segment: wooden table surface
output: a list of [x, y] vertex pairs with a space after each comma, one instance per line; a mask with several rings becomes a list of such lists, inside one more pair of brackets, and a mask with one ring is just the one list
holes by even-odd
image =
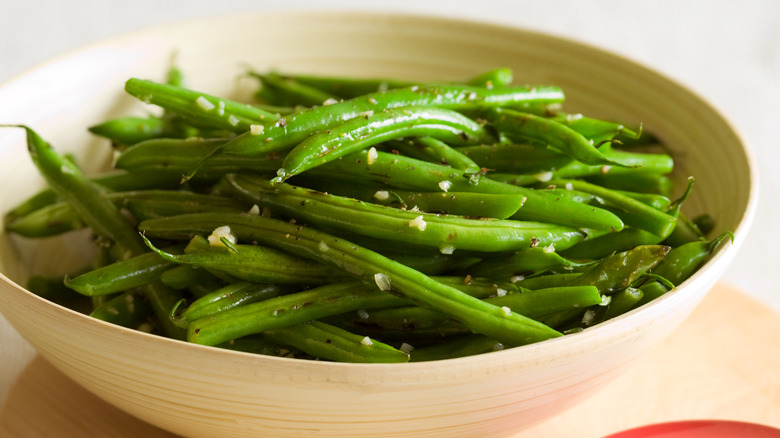
[[[723, 419], [753, 422], [780, 428], [780, 315], [730, 287], [721, 284], [715, 287], [685, 323], [660, 346], [585, 402], [550, 420], [518, 434], [515, 438], [600, 437], [626, 429], [659, 422], [696, 419]], [[142, 422], [114, 408], [82, 389], [38, 356], [24, 371], [14, 385], [0, 413], [0, 436], [26, 438], [49, 436], [66, 437], [94, 436], [124, 438], [132, 437], [159, 438], [174, 436]]]

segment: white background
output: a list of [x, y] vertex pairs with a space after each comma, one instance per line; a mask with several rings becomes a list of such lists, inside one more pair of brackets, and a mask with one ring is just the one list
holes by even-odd
[[[780, 250], [780, 201], [777, 194], [780, 178], [776, 169], [780, 160], [780, 2], [769, 0], [665, 0], [643, 1], [604, 0], [572, 1], [559, 0], [507, 1], [488, 0], [412, 1], [275, 1], [135, 0], [117, 1], [95, 0], [44, 0], [26, 1], [0, 0], [0, 84], [46, 60], [102, 38], [162, 24], [199, 17], [272, 9], [341, 9], [395, 11], [466, 18], [528, 28], [582, 41], [621, 54], [661, 72], [694, 90], [712, 103], [732, 121], [751, 144], [759, 166], [761, 192], [758, 213], [752, 230], [724, 280], [780, 311], [780, 269], [777, 255]], [[7, 323], [0, 316], [0, 405], [16, 374], [30, 354]]]

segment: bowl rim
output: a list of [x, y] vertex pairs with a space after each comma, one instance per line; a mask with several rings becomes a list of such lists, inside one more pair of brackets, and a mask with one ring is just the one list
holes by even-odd
[[[503, 32], [546, 39], [581, 50], [587, 50], [646, 71], [697, 101], [697, 105], [709, 111], [721, 121], [739, 143], [748, 165], [749, 198], [744, 212], [733, 232], [737, 239], [729, 246], [722, 245], [703, 267], [673, 291], [641, 307], [582, 331], [553, 339], [490, 353], [490, 357], [520, 358], [524, 356], [541, 357], [553, 357], [553, 351], [566, 351], [572, 343], [578, 348], [587, 348], [597, 335], [615, 326], [637, 318], [650, 307], [670, 306], [696, 282], [701, 281], [707, 268], [717, 264], [726, 264], [738, 251], [753, 221], [758, 203], [758, 168], [753, 150], [742, 133], [715, 105], [677, 80], [625, 55], [616, 53], [590, 43], [543, 31], [479, 18], [474, 19], [421, 12], [375, 11], [356, 9], [334, 10], [315, 8], [304, 10], [280, 8], [267, 11], [236, 12], [175, 21], [144, 27], [89, 43], [67, 51], [15, 74], [0, 84], [0, 92], [12, 87], [34, 73], [42, 71], [66, 59], [91, 51], [174, 29], [222, 21], [230, 22], [271, 16], [292, 18], [309, 17], [346, 20], [419, 20], [449, 26], [470, 26], [477, 29], [491, 28]], [[410, 369], [421, 371], [438, 369], [443, 364], [468, 368], [483, 361], [486, 354], [427, 362], [415, 362], [399, 364], [371, 364], [312, 361], [262, 355], [232, 350], [218, 349], [227, 357], [259, 365], [266, 361], [277, 362], [281, 364], [294, 363], [301, 367], [315, 367], [320, 372], [324, 367], [335, 369], [353, 369], [361, 372], [370, 371], [384, 374]], [[0, 280], [31, 300], [37, 300], [65, 311], [89, 324], [102, 324], [103, 329], [114, 330], [117, 334], [148, 337], [173, 348], [184, 348], [195, 353], [214, 354], [215, 348], [130, 329], [95, 319], [35, 295], [0, 272]]]

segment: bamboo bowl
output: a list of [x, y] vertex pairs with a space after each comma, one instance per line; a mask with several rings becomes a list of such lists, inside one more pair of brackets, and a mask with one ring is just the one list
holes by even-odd
[[[711, 288], [734, 257], [752, 219], [756, 203], [756, 178], [750, 152], [728, 121], [703, 100], [667, 78], [633, 62], [578, 43], [523, 30], [480, 23], [420, 16], [329, 13], [274, 12], [217, 18], [152, 29], [98, 44], [45, 64], [0, 88], [0, 122], [30, 124], [62, 151], [73, 152], [86, 170], [95, 172], [111, 163], [107, 146], [87, 133], [85, 127], [111, 117], [131, 113], [143, 114], [144, 108], [122, 92], [123, 81], [133, 76], [161, 79], [174, 51], [193, 88], [237, 98], [250, 91], [238, 77], [247, 64], [259, 69], [279, 68], [288, 71], [430, 79], [459, 79], [499, 66], [512, 67], [519, 82], [560, 85], [567, 94], [566, 110], [643, 124], [668, 144], [675, 156], [680, 176], [696, 175], [696, 193], [686, 207], [691, 216], [707, 211], [718, 219], [718, 230], [735, 230], [736, 244], [720, 249], [711, 261], [677, 290], [640, 309], [580, 333], [529, 346], [479, 356], [429, 363], [378, 365], [328, 363], [250, 355], [184, 343], [108, 325], [36, 297], [22, 287], [30, 273], [61, 272], [86, 257], [84, 236], [35, 242], [0, 234], [0, 310], [15, 328], [48, 361], [91, 392], [142, 420], [184, 436], [342, 437], [507, 436], [557, 414], [586, 398], [672, 332]], [[22, 132], [0, 129], [0, 210], [6, 211], [44, 185], [26, 154]]]

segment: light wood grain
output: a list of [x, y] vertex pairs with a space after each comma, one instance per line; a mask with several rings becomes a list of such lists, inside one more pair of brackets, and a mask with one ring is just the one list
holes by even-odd
[[[621, 430], [659, 422], [695, 419], [725, 419], [752, 422], [780, 428], [780, 339], [772, 334], [780, 332], [780, 315], [726, 285], [718, 285], [674, 334], [627, 371], [584, 402], [540, 425], [519, 434], [515, 438], [544, 437], [548, 438], [601, 437]], [[6, 406], [0, 413], [0, 436], [19, 438], [100, 436], [110, 438], [128, 438], [132, 437], [163, 438], [176, 436], [132, 417], [96, 397], [63, 375], [39, 356], [27, 368], [13, 387]]]

